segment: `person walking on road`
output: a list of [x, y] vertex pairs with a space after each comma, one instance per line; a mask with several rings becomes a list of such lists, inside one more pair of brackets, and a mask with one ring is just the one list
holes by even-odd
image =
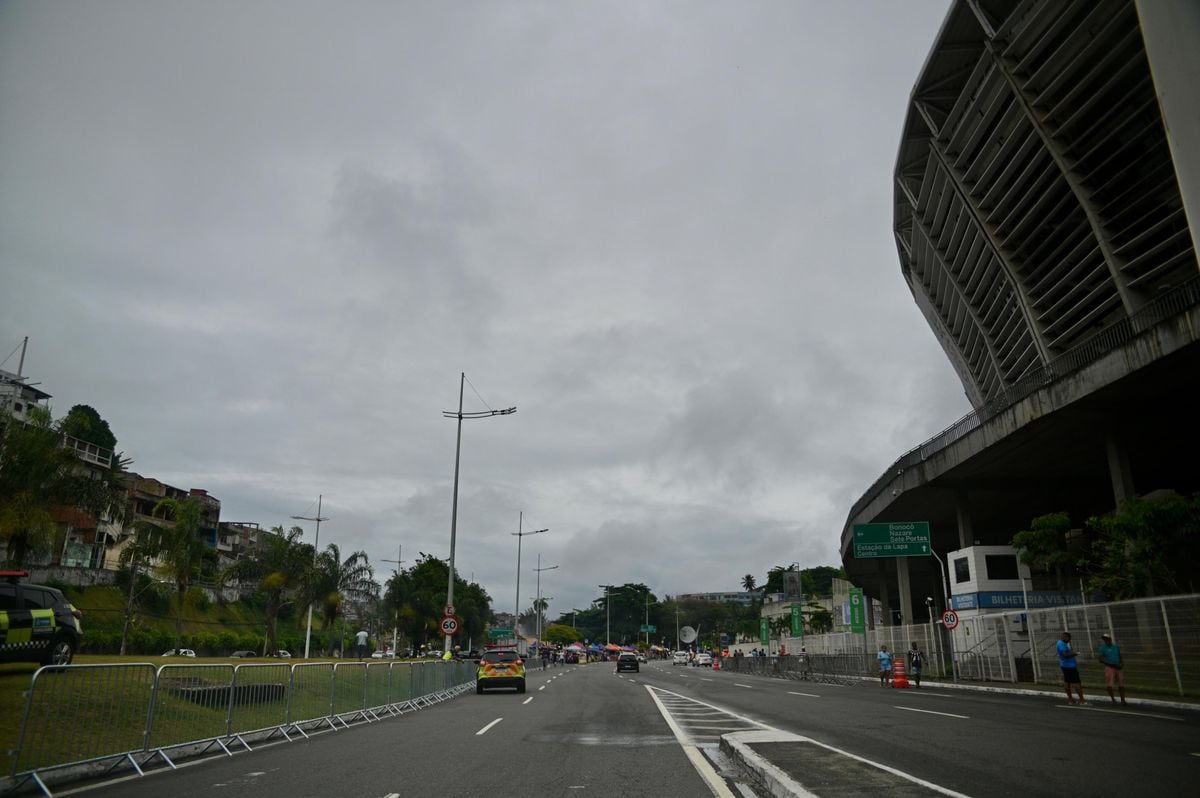
[[1110, 633], [1103, 633], [1102, 642], [1098, 647], [1098, 657], [1105, 669], [1105, 682], [1108, 693], [1112, 702], [1117, 703], [1114, 694], [1114, 683], [1119, 691], [1121, 705], [1126, 705], [1125, 689], [1123, 675], [1123, 662], [1119, 645], [1113, 643]]
[[355, 638], [356, 648], [358, 659], [361, 660], [365, 658], [368, 638], [368, 634], [365, 630], [361, 630], [355, 634]]
[[908, 671], [908, 675], [911, 677], [916, 688], [920, 688], [921, 673], [924, 662], [924, 655], [920, 650], [917, 642], [913, 641], [912, 646], [907, 653]]
[[1076, 653], [1070, 645], [1071, 637], [1070, 632], [1063, 632], [1060, 639], [1056, 644], [1056, 649], [1064, 679], [1064, 684], [1069, 704], [1076, 704], [1071, 691], [1073, 684], [1078, 692], [1078, 703], [1082, 705], [1087, 703], [1085, 699], [1082, 685], [1078, 671], [1078, 666]]
[[886, 646], [881, 645], [877, 657], [879, 664], [879, 671], [881, 686], [887, 687], [890, 679], [892, 666], [892, 654], [888, 651]]

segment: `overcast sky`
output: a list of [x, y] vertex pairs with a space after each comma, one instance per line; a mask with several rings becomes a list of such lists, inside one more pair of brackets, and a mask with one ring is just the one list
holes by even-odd
[[396, 557], [449, 556], [456, 422], [441, 415], [457, 408], [461, 372], [466, 372], [465, 411], [518, 407], [515, 415], [463, 422], [456, 558], [460, 574], [485, 586], [499, 612], [515, 608], [518, 525], [550, 532], [522, 539], [521, 607], [532, 604], [538, 554], [551, 615], [589, 606], [604, 583], [646, 582], [658, 595], [734, 589], [778, 564], [839, 565], [838, 540], [850, 506], [895, 458], [970, 410], [960, 384], [902, 281], [892, 233], [892, 176], [907, 99], [948, 7], [947, 0], [888, 2], [32, 2], [0, 2], [0, 360], [15, 372], [22, 336], [30, 337], [24, 372], [51, 395], [56, 418], [80, 402], [98, 409], [138, 473], [219, 497], [223, 520], [291, 525], [324, 495], [320, 543], [367, 552], [383, 581]]

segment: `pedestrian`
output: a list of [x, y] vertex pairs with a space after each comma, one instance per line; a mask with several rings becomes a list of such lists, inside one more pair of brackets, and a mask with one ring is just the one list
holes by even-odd
[[1114, 694], [1114, 683], [1119, 691], [1121, 705], [1126, 705], [1125, 689], [1123, 674], [1123, 661], [1119, 645], [1113, 643], [1110, 633], [1103, 633], [1102, 642], [1098, 647], [1098, 657], [1105, 669], [1105, 682], [1108, 693], [1112, 702], [1117, 703]]
[[910, 649], [907, 654], [909, 675], [912, 679], [916, 688], [920, 687], [921, 674], [924, 662], [924, 656], [919, 647], [917, 642], [913, 641]]
[[357, 655], [359, 660], [365, 658], [368, 638], [368, 633], [364, 630], [360, 630], [355, 636]]
[[881, 686], [887, 687], [890, 681], [892, 665], [892, 655], [887, 649], [886, 645], [881, 645], [877, 657], [879, 664], [879, 671]]
[[1070, 645], [1071, 637], [1070, 632], [1063, 632], [1060, 639], [1056, 644], [1056, 649], [1064, 679], [1064, 684], [1069, 704], [1076, 704], [1072, 694], [1072, 685], [1075, 685], [1079, 697], [1077, 702], [1082, 705], [1087, 703], [1085, 699], [1079, 673], [1076, 653]]

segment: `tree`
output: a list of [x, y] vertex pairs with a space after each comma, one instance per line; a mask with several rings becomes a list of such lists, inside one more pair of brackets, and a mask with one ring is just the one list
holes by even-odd
[[750, 592], [754, 592], [756, 585], [756, 578], [751, 574], [748, 573], [744, 575], [741, 583], [745, 591]]
[[1019, 532], [1012, 538], [1011, 545], [1020, 550], [1020, 560], [1031, 567], [1054, 573], [1057, 589], [1064, 590], [1065, 570], [1073, 564], [1076, 558], [1069, 552], [1067, 537], [1072, 527], [1068, 514], [1064, 512], [1056, 512], [1033, 518], [1030, 529]]
[[203, 522], [203, 510], [198, 500], [190, 497], [184, 499], [166, 498], [159, 501], [153, 509], [154, 516], [163, 518], [152, 533], [157, 541], [154, 545], [160, 564], [157, 569], [176, 585], [176, 602], [175, 649], [181, 648], [182, 635], [182, 619], [188, 589], [199, 574], [207, 546], [200, 534]]
[[43, 556], [51, 550], [57, 528], [51, 513], [52, 509], [66, 500], [68, 493], [67, 482], [76, 463], [74, 455], [60, 446], [60, 436], [52, 426], [49, 411], [32, 406], [27, 413], [28, 423], [22, 423], [11, 418], [4, 419], [4, 436], [0, 453], [0, 533], [7, 542], [8, 565], [19, 568], [32, 556]]
[[219, 574], [222, 583], [234, 580], [258, 581], [258, 591], [265, 597], [264, 610], [267, 618], [264, 654], [273, 654], [278, 650], [277, 633], [278, 614], [283, 605], [302, 588], [306, 571], [312, 560], [312, 547], [302, 543], [303, 530], [296, 525], [286, 532], [278, 525], [268, 534], [260, 535], [256, 545], [247, 555]]
[[1094, 535], [1089, 566], [1091, 586], [1102, 591], [1112, 600], [1152, 596], [1188, 591], [1194, 583], [1200, 558], [1200, 493], [1186, 498], [1173, 493], [1152, 498], [1138, 498], [1123, 502], [1114, 514], [1089, 519], [1087, 527]]
[[546, 642], [553, 644], [567, 644], [576, 642], [582, 639], [577, 630], [569, 625], [554, 623], [549, 626], [544, 630], [543, 637]]
[[804, 614], [808, 616], [808, 622], [811, 633], [818, 634], [831, 632], [833, 627], [833, 618], [831, 612], [819, 604], [810, 601], [805, 605]]
[[366, 601], [378, 595], [379, 587], [373, 578], [373, 571], [366, 553], [358, 550], [342, 561], [339, 547], [335, 544], [329, 544], [326, 549], [318, 555], [308, 581], [308, 596], [320, 609], [322, 620], [322, 629], [328, 633], [329, 652], [333, 650], [337, 619], [343, 616], [343, 607], [347, 599], [356, 603]]
[[110, 451], [114, 451], [117, 441], [108, 424], [99, 414], [96, 410], [89, 405], [74, 405], [60, 422], [60, 429], [62, 433]]

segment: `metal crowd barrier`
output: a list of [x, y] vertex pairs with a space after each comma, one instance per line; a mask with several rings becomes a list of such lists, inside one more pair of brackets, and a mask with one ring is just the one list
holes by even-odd
[[862, 674], [862, 655], [807, 655], [721, 657], [720, 669], [732, 672], [804, 681], [839, 684], [854, 684]]
[[34, 674], [21, 718], [16, 747], [11, 752], [11, 775], [0, 792], [12, 791], [32, 780], [47, 797], [52, 795], [45, 779], [71, 769], [76, 777], [101, 775], [126, 766], [142, 776], [148, 769], [175, 768], [174, 757], [203, 755], [217, 748], [228, 755], [266, 741], [308, 736], [311, 732], [344, 728], [355, 722], [372, 722], [444, 701], [468, 689], [475, 680], [475, 662], [426, 662], [161, 665], [145, 663], [40, 667]]

